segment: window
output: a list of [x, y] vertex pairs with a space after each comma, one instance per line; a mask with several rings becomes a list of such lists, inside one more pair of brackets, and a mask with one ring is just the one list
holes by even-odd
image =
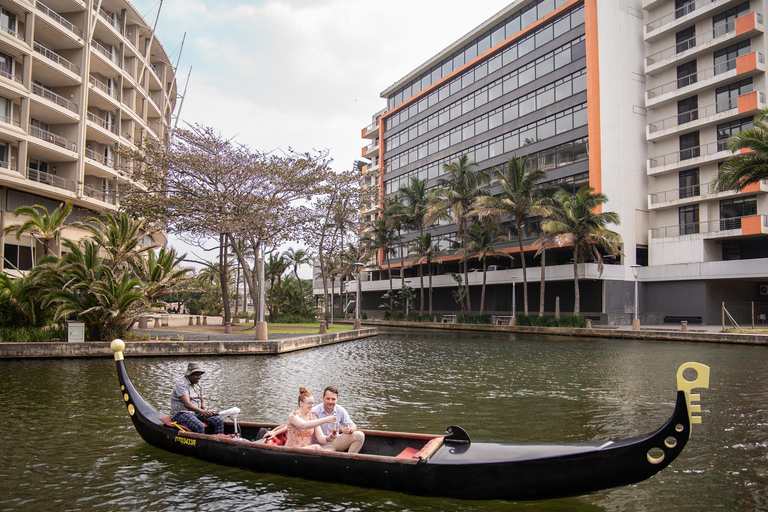
[[13, 57], [4, 53], [0, 52], [0, 75], [12, 80], [14, 79], [14, 61]]
[[719, 74], [736, 68], [736, 58], [750, 52], [750, 40], [749, 39], [730, 46], [721, 50], [714, 52], [714, 74]]
[[699, 169], [697, 168], [683, 171], [679, 172], [679, 199], [699, 196], [700, 194]]
[[734, 30], [735, 28], [735, 19], [749, 13], [749, 2], [744, 2], [744, 3], [716, 15], [712, 17], [713, 25], [713, 37], [717, 37]]
[[11, 124], [13, 123], [13, 104], [11, 99], [0, 96], [0, 121], [2, 121]]
[[697, 131], [689, 134], [681, 135], [679, 138], [680, 161], [698, 157], [700, 156], [699, 132]]
[[678, 125], [689, 123], [698, 119], [698, 99], [696, 95], [678, 102]]
[[720, 201], [720, 230], [741, 229], [741, 217], [757, 215], [757, 200], [755, 195], [748, 196]]
[[744, 80], [727, 85], [716, 89], [716, 111], [719, 112], [738, 107], [738, 96], [749, 93], [753, 91], [753, 82], [752, 77]]
[[699, 209], [698, 205], [690, 205], [679, 208], [679, 227], [680, 235], [683, 235], [699, 233]]
[[697, 64], [696, 59], [687, 63], [681, 65], [677, 67], [677, 88], [681, 88], [697, 82]]
[[687, 29], [681, 31], [676, 34], [676, 53], [681, 53], [695, 46], [695, 26], [692, 26]]
[[692, 12], [696, 9], [695, 2], [694, 0], [675, 0], [675, 15], [676, 19], [684, 16]]
[[14, 244], [6, 244], [4, 246], [5, 265], [8, 267], [15, 268], [21, 271], [30, 270], [33, 266], [33, 248]]
[[727, 149], [727, 142], [732, 136], [744, 130], [752, 128], [753, 124], [753, 116], [718, 125], [717, 126], [717, 151], [723, 151]]
[[0, 9], [0, 30], [10, 33], [15, 36], [17, 33], [17, 19], [16, 15], [12, 12], [4, 8]]

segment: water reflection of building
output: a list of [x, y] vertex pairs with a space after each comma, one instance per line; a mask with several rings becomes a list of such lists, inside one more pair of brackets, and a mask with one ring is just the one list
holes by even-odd
[[[721, 301], [761, 301], [760, 285], [768, 282], [767, 265], [768, 204], [764, 204], [768, 185], [762, 184], [737, 192], [713, 193], [709, 185], [727, 155], [724, 144], [728, 137], [749, 126], [757, 109], [765, 107], [765, 44], [761, 1], [634, 0], [629, 2], [586, 0], [525, 0], [513, 3], [381, 92], [388, 105], [362, 133], [370, 141], [361, 154], [383, 171], [381, 183], [385, 194], [392, 194], [413, 177], [428, 179], [431, 188], [443, 174], [443, 166], [465, 153], [485, 171], [504, 164], [511, 155], [528, 156], [529, 163], [547, 171], [547, 184], [574, 190], [587, 184], [610, 198], [603, 210], [620, 213], [624, 253], [599, 276], [594, 262], [580, 264], [582, 312], [605, 321], [629, 323], [633, 309], [633, 275], [629, 265], [640, 265], [642, 321], [650, 323], [683, 319], [719, 323]], [[547, 251], [545, 309], [554, 312], [556, 296], [564, 313], [573, 307], [573, 274], [570, 249]], [[430, 230], [445, 251], [434, 280], [436, 312], [457, 309], [448, 288], [456, 286], [449, 274], [458, 271], [458, 258], [449, 249], [455, 245], [457, 226], [445, 222]], [[515, 256], [511, 269], [489, 272], [486, 311], [505, 314], [511, 307], [511, 282], [522, 283], [521, 256], [514, 239], [497, 247]], [[525, 236], [530, 310], [538, 312], [540, 264], [532, 245], [538, 233], [536, 227]], [[363, 283], [364, 310], [375, 310], [388, 285], [385, 272], [377, 272], [372, 282]], [[482, 273], [470, 274], [473, 304], [478, 305]], [[517, 286], [517, 310], [522, 310], [522, 286]], [[405, 268], [406, 282], [418, 273], [415, 268]], [[418, 233], [412, 232], [405, 236], [405, 251]], [[500, 258], [488, 263], [509, 266], [509, 260]]]
[[[127, 162], [122, 162], [115, 149], [118, 145], [140, 145], [145, 138], [164, 138], [177, 98], [174, 70], [166, 52], [148, 24], [127, 0], [46, 0], [46, 2], [0, 1], [0, 181], [2, 205], [2, 227], [19, 222], [12, 213], [19, 206], [41, 205], [51, 211], [64, 201], [70, 201], [75, 207], [69, 221], [82, 221], [101, 211], [116, 210], [119, 205], [118, 190], [131, 184]], [[4, 237], [1, 269], [13, 275], [30, 268], [42, 247], [27, 235], [19, 240], [9, 235]], [[63, 236], [78, 239], [85, 233], [68, 227]], [[165, 243], [164, 235], [156, 235], [154, 243]]]

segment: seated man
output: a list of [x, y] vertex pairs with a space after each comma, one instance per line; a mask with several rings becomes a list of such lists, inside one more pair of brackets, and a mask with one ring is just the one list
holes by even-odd
[[224, 420], [214, 412], [206, 409], [202, 389], [199, 383], [204, 372], [199, 363], [190, 362], [184, 376], [175, 383], [171, 396], [171, 421], [185, 427], [195, 433], [205, 433], [206, 429], [203, 422], [208, 423], [208, 433], [223, 434], [224, 430]]
[[[338, 404], [338, 389], [333, 386], [328, 386], [324, 391], [322, 403], [315, 406], [312, 410], [319, 419], [334, 415], [338, 417], [338, 436], [333, 436], [333, 423], [323, 423], [320, 427], [323, 433], [326, 437], [330, 437], [331, 441], [321, 445], [322, 449], [342, 452], [347, 451], [350, 453], [359, 453], [363, 445], [365, 438], [364, 433], [357, 430], [346, 410]], [[313, 434], [312, 439], [312, 443], [319, 443]]]

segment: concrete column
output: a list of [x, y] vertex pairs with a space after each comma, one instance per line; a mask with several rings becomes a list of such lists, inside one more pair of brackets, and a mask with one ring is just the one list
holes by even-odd
[[267, 322], [261, 322], [257, 321], [255, 324], [255, 339], [258, 341], [264, 341], [268, 340], [268, 331]]
[[324, 321], [320, 321], [319, 326], [319, 334], [326, 334], [327, 332], [326, 322]]
[[138, 327], [141, 329], [146, 329], [148, 326], [148, 320], [146, 316], [143, 315], [139, 317], [139, 323]]
[[590, 329], [592, 329], [592, 323], [591, 319], [587, 319], [585, 328]]
[[688, 332], [688, 321], [681, 321], [681, 332]]
[[155, 319], [154, 317], [154, 328], [159, 328], [160, 326], [160, 317], [156, 317]]
[[640, 320], [638, 319], [633, 319], [632, 324], [632, 330], [637, 331], [641, 330], [640, 329]]
[[202, 325], [206, 326], [208, 325], [207, 320], [207, 316], [203, 316], [202, 319]]
[[194, 325], [194, 319], [193, 321], [194, 317], [192, 316], [189, 317], [189, 321], [188, 325], [190, 326]]
[[360, 319], [356, 319], [354, 320], [353, 329], [357, 330], [361, 329], [361, 321]]
[[196, 318], [196, 325], [201, 325], [201, 318], [202, 317], [198, 316]]

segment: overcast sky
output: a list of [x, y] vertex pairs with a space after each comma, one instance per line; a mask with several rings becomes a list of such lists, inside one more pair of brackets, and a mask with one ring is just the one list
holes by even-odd
[[[191, 65], [192, 73], [181, 113], [181, 122], [198, 123], [212, 127], [259, 151], [291, 147], [296, 150], [329, 149], [335, 170], [349, 169], [368, 142], [360, 138], [361, 129], [370, 124], [372, 115], [386, 106], [380, 92], [509, 4], [512, 0], [387, 0], [383, 2], [359, 0], [164, 0], [158, 24], [157, 35], [175, 64], [185, 31], [186, 40], [177, 71], [178, 89], [181, 94]], [[160, 1], [130, 0], [151, 26]], [[186, 252], [190, 249], [173, 240], [173, 245]]]

